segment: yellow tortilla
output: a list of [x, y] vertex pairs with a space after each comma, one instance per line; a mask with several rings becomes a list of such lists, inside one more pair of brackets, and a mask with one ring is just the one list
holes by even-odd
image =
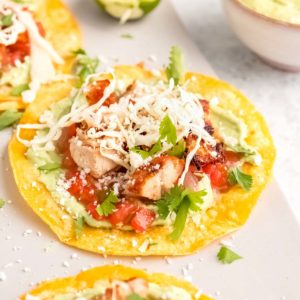
[[[74, 60], [74, 55], [72, 55], [72, 51], [76, 50], [82, 46], [82, 39], [79, 27], [71, 12], [68, 9], [60, 0], [34, 0], [37, 4], [37, 9], [34, 13], [35, 19], [41, 22], [46, 32], [46, 38], [53, 46], [60, 56], [64, 59], [65, 63], [62, 65], [56, 65], [56, 70], [60, 73], [68, 74], [72, 73], [72, 68]], [[0, 111], [10, 109], [23, 109], [28, 105], [22, 101], [21, 97], [15, 97], [10, 95], [11, 88], [5, 85], [6, 86], [0, 86]], [[51, 87], [51, 84], [46, 85]]]
[[[188, 282], [176, 278], [172, 276], [159, 273], [150, 274], [144, 271], [119, 265], [120, 266], [107, 266], [97, 267], [80, 273], [74, 277], [70, 277], [48, 281], [42, 283], [28, 293], [32, 296], [43, 296], [42, 300], [53, 299], [54, 295], [73, 292], [94, 287], [95, 283], [100, 280], [119, 280], [124, 281], [136, 278], [140, 278], [145, 280], [150, 283], [155, 283], [162, 287], [165, 286], [172, 286], [184, 289], [191, 295], [193, 300], [213, 300], [213, 299], [204, 295], [197, 296], [198, 289]], [[26, 294], [20, 297], [20, 300], [25, 300]]]
[[[230, 85], [217, 79], [194, 73], [187, 73], [184, 80], [189, 80], [188, 89], [193, 92], [200, 93], [204, 98], [209, 100], [215, 97], [219, 98], [221, 106], [225, 109], [230, 110], [239, 117], [247, 124], [249, 132], [247, 139], [248, 144], [254, 146], [262, 156], [263, 160], [261, 166], [245, 165], [245, 171], [253, 176], [253, 186], [250, 191], [246, 192], [236, 185], [227, 192], [222, 194], [207, 211], [203, 216], [201, 227], [197, 227], [192, 220], [188, 222], [182, 235], [177, 242], [171, 241], [167, 236], [173, 229], [166, 226], [149, 228], [145, 234], [139, 234], [132, 232], [127, 232], [116, 229], [108, 230], [84, 226], [82, 236], [77, 240], [74, 234], [74, 222], [70, 215], [66, 218], [67, 213], [52, 197], [43, 184], [39, 182], [39, 172], [25, 156], [27, 148], [18, 142], [15, 136], [11, 140], [9, 147], [10, 160], [18, 188], [26, 201], [32, 208], [51, 228], [62, 242], [75, 247], [94, 252], [111, 255], [124, 255], [128, 256], [143, 255], [185, 255], [193, 253], [216, 239], [241, 227], [247, 220], [260, 194], [270, 178], [275, 157], [275, 149], [267, 126], [262, 116], [257, 112], [252, 104], [240, 92]], [[49, 105], [61, 99], [69, 93], [67, 85], [54, 87], [53, 92], [46, 90], [40, 92], [37, 100], [29, 106], [20, 123], [37, 123], [40, 116]], [[153, 75], [141, 67], [133, 66], [121, 66], [115, 68], [117, 78], [121, 78], [130, 82], [136, 79], [143, 80], [153, 79]], [[22, 134], [23, 138], [31, 139], [34, 135], [34, 131], [27, 131]], [[38, 182], [37, 186], [32, 186], [33, 181]], [[133, 239], [137, 241], [137, 246], [133, 243]]]

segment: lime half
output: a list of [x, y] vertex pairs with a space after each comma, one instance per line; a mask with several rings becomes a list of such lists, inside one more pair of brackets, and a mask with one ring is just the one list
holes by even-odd
[[155, 9], [160, 2], [160, 0], [96, 0], [102, 9], [110, 15], [120, 20], [121, 23], [125, 23], [129, 20], [136, 20], [148, 14]]

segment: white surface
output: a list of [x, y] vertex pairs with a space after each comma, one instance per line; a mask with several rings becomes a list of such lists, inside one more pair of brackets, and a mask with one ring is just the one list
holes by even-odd
[[[205, 291], [222, 300], [265, 299], [275, 300], [277, 299], [298, 300], [298, 286], [300, 275], [300, 231], [276, 184], [271, 183], [262, 196], [247, 225], [235, 235], [234, 239], [225, 238], [233, 243], [233, 248], [245, 258], [230, 265], [221, 265], [215, 258], [220, 247], [218, 241], [193, 256], [174, 258], [172, 264], [167, 264], [164, 258], [144, 258], [135, 264], [132, 259], [120, 259], [115, 257], [107, 259], [60, 244], [47, 227], [26, 205], [17, 192], [9, 166], [6, 148], [10, 133], [8, 129], [0, 133], [0, 154], [2, 158], [0, 162], [1, 195], [4, 199], [14, 201], [5, 206], [0, 213], [0, 243], [1, 247], [0, 264], [0, 272], [5, 272], [7, 279], [0, 283], [0, 300], [12, 300], [29, 288], [30, 284], [47, 278], [74, 274], [83, 268], [120, 261], [138, 267], [146, 267], [151, 271], [160, 271], [182, 276], [182, 268], [191, 262], [194, 268], [187, 273], [192, 276], [194, 283]], [[81, 0], [69, 0], [76, 12], [83, 27], [89, 50], [95, 53], [100, 50], [105, 56], [121, 54], [123, 62], [134, 62], [155, 53], [161, 61], [165, 61], [170, 44], [185, 45], [188, 61], [194, 70], [211, 72], [183, 31], [166, 0], [157, 12], [141, 22], [129, 24], [121, 28], [112, 20], [100, 14], [92, 2], [86, 2], [86, 6], [78, 6]], [[135, 40], [125, 40], [120, 38], [120, 33], [129, 33], [134, 34]], [[78, 259], [71, 259], [72, 253], [78, 253]], [[68, 262], [70, 266], [65, 268], [64, 262]]]
[[300, 205], [299, 196], [300, 174], [300, 157], [299, 153], [300, 145], [300, 74], [285, 73], [271, 68], [263, 63], [234, 36], [226, 22], [220, 0], [189, 0], [189, 6], [182, 0], [173, 0], [189, 32], [201, 51], [208, 60], [220, 78], [230, 82], [241, 90], [251, 99], [266, 118], [274, 138], [278, 153], [275, 168], [275, 176], [300, 222]]
[[282, 69], [295, 70], [300, 71], [300, 27], [291, 27], [278, 23], [276, 23], [272, 20], [255, 13], [244, 7], [236, 0], [223, 0], [224, 7], [230, 24], [232, 29], [244, 44], [261, 57], [277, 65], [281, 66]]

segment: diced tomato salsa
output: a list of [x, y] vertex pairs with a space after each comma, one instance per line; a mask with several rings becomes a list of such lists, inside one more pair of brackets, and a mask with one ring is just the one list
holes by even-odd
[[[17, 61], [24, 62], [25, 58], [30, 55], [30, 41], [28, 32], [24, 32], [20, 34], [19, 33], [18, 39], [15, 44], [7, 46], [3, 45], [0, 44], [0, 60], [1, 64], [0, 65], [3, 67], [11, 66], [15, 66], [15, 65]], [[45, 36], [46, 32], [43, 26], [40, 22], [36, 22], [39, 31], [42, 36]]]
[[140, 207], [138, 202], [133, 200], [131, 201], [127, 200], [117, 203], [115, 210], [107, 217], [101, 216], [97, 211], [97, 207], [104, 200], [107, 193], [104, 191], [97, 190], [93, 177], [89, 175], [82, 176], [76, 164], [72, 158], [69, 147], [70, 145], [69, 140], [76, 135], [76, 124], [74, 124], [62, 130], [62, 134], [57, 143], [57, 150], [63, 155], [63, 161], [62, 165], [66, 172], [66, 179], [69, 186], [67, 190], [73, 196], [85, 206], [88, 213], [97, 221], [105, 220], [109, 222], [114, 226], [123, 225], [131, 225], [135, 231], [141, 233], [147, 230], [148, 227], [152, 224], [155, 219], [155, 212], [143, 207]]

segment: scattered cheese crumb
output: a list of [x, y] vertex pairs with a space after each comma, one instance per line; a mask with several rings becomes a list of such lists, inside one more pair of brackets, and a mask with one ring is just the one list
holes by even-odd
[[62, 265], [67, 268], [71, 266], [70, 265], [69, 262], [65, 261], [64, 261]]
[[5, 273], [4, 272], [0, 272], [0, 282], [1, 282], [5, 281], [7, 277]]
[[25, 273], [27, 273], [31, 272], [31, 269], [29, 267], [25, 267], [21, 270]]

